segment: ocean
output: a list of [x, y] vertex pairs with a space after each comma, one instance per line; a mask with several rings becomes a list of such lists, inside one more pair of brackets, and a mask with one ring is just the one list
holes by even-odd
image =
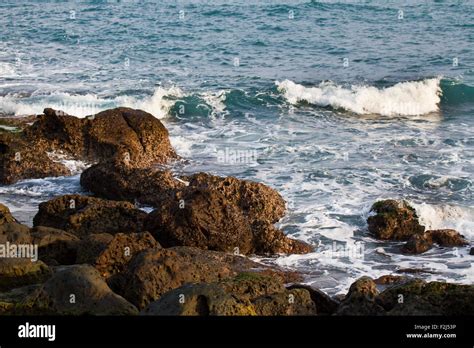
[[[474, 239], [474, 1], [158, 1], [1, 1], [0, 7], [0, 114], [18, 116], [39, 113], [47, 106], [81, 117], [121, 105], [146, 110], [161, 120], [169, 130], [172, 145], [185, 160], [174, 165], [172, 171], [183, 174], [203, 171], [262, 182], [278, 190], [288, 203], [288, 213], [277, 225], [289, 235], [317, 246], [314, 254], [259, 258], [263, 262], [274, 263], [303, 272], [306, 282], [331, 294], [344, 293], [355, 279], [363, 275], [375, 277], [396, 272], [415, 274], [424, 279], [473, 284], [474, 270], [468, 248], [435, 248], [421, 255], [403, 255], [399, 251], [400, 242], [374, 240], [367, 232], [366, 219], [374, 201], [387, 198], [408, 199], [428, 228], [455, 228], [472, 243]], [[0, 186], [0, 202], [8, 205], [19, 220], [30, 225], [39, 203], [58, 195], [82, 191], [78, 176], [87, 164], [67, 160], [76, 176], [27, 180], [8, 186]]]

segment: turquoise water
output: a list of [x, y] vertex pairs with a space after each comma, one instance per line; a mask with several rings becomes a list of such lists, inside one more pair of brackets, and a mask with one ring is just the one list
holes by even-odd
[[[374, 241], [366, 232], [365, 222], [371, 203], [380, 198], [405, 198], [414, 204], [424, 222], [431, 228], [452, 227], [474, 240], [474, 199], [472, 193], [474, 153], [474, 1], [241, 1], [182, 1], [135, 1], [31, 2], [3, 1], [0, 6], [0, 113], [10, 115], [38, 114], [46, 107], [54, 107], [80, 117], [120, 105], [145, 109], [161, 119], [169, 129], [174, 147], [189, 161], [172, 169], [181, 174], [200, 170], [264, 182], [280, 191], [288, 202], [288, 215], [279, 223], [284, 232], [319, 246], [314, 254], [266, 260], [298, 269], [307, 274], [307, 281], [330, 292], [346, 291], [348, 284], [360, 275], [378, 276], [406, 268], [422, 269], [421, 277], [473, 283], [474, 273], [467, 247], [457, 250], [436, 248], [420, 256], [402, 256], [397, 251], [398, 243]], [[81, 192], [77, 177], [30, 180], [0, 189], [0, 201], [7, 203], [21, 220], [29, 224], [39, 202], [66, 192]], [[335, 246], [357, 251], [346, 255], [334, 252]], [[356, 253], [363, 246], [363, 258]]]

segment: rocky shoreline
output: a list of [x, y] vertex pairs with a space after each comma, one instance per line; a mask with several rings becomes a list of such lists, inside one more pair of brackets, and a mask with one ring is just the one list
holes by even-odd
[[[474, 315], [474, 286], [425, 281], [410, 277], [389, 275], [376, 279], [362, 277], [353, 284], [345, 296], [330, 297], [317, 289], [302, 284], [304, 277], [296, 272], [254, 262], [246, 256], [256, 255], [302, 254], [315, 251], [313, 246], [288, 237], [274, 225], [285, 215], [286, 203], [278, 192], [262, 183], [203, 173], [177, 177], [166, 166], [180, 159], [171, 146], [166, 129], [158, 119], [146, 112], [127, 108], [116, 108], [82, 119], [49, 108], [37, 117], [0, 119], [7, 128], [0, 128], [0, 184], [8, 185], [24, 179], [71, 175], [71, 171], [58, 158], [78, 160], [93, 164], [81, 174], [81, 184], [91, 195], [62, 195], [40, 204], [31, 228], [18, 222], [6, 206], [0, 205], [0, 246], [37, 246], [37, 259], [0, 257], [0, 315], [46, 314], [75, 315], [412, 315]], [[449, 248], [468, 246], [468, 242], [455, 230], [425, 230], [412, 207], [405, 201], [387, 200], [374, 203], [368, 221], [368, 231], [375, 239], [404, 241], [399, 253], [414, 254], [425, 252], [436, 245]], [[150, 213], [140, 210], [140, 204], [154, 207]]]

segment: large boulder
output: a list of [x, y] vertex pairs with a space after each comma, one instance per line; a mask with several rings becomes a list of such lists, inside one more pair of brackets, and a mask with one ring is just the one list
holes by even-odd
[[379, 293], [375, 282], [370, 277], [361, 277], [351, 285], [347, 295], [346, 295], [336, 313], [338, 315], [360, 315], [364, 316], [371, 315], [381, 315], [385, 314], [383, 309], [380, 305], [376, 303], [376, 298]]
[[206, 173], [199, 173], [185, 178], [189, 181], [189, 186], [193, 188], [198, 188], [209, 189], [220, 192], [230, 202], [238, 206], [247, 218], [253, 221], [267, 221], [271, 223], [275, 223], [283, 217], [286, 209], [285, 202], [279, 193], [275, 190], [263, 184], [247, 180], [241, 180], [234, 177], [222, 177], [216, 176]]
[[92, 197], [79, 195], [63, 195], [46, 202], [40, 203], [38, 212], [33, 219], [34, 226], [44, 226], [51, 227], [63, 230], [81, 237], [91, 234], [102, 233], [134, 232], [142, 231], [147, 214], [137, 208], [129, 202], [117, 201], [110, 201]]
[[113, 292], [102, 278], [97, 270], [89, 265], [74, 265], [70, 266], [65, 266], [60, 269], [31, 296], [27, 301], [32, 302], [31, 306], [35, 312], [46, 314], [73, 315], [132, 315], [137, 314], [137, 309], [123, 298]]
[[158, 207], [165, 199], [173, 199], [180, 191], [195, 190], [207, 190], [217, 192], [223, 196], [228, 203], [239, 208], [246, 218], [252, 221], [266, 221], [270, 223], [276, 223], [285, 213], [285, 202], [277, 191], [261, 183], [229, 177], [220, 177], [205, 173], [200, 173], [175, 179], [169, 171], [162, 171], [156, 168], [137, 168], [116, 160], [112, 160], [97, 164], [85, 170], [81, 176], [81, 185], [88, 190], [103, 198], [109, 199], [134, 201]]
[[304, 253], [313, 250], [310, 246], [302, 242], [290, 239], [268, 222], [259, 221], [252, 223], [237, 205], [218, 190], [200, 187], [192, 187], [177, 193], [175, 198], [163, 202], [161, 206], [149, 215], [145, 229], [153, 233], [155, 237], [164, 247], [177, 246], [191, 246], [211, 250], [235, 252], [246, 254]]
[[118, 233], [114, 235], [106, 234], [99, 234], [87, 236], [82, 242], [78, 249], [78, 254], [77, 263], [87, 263], [93, 265], [103, 277], [108, 278], [125, 270], [128, 263], [135, 255], [142, 251], [149, 249], [157, 249], [161, 247], [158, 242], [154, 239], [150, 233], [147, 232], [143, 233], [132, 233], [130, 234]]
[[101, 162], [86, 169], [81, 175], [81, 185], [87, 190], [102, 198], [117, 200], [125, 200], [153, 206], [159, 206], [162, 201], [173, 198], [176, 192], [184, 188], [185, 184], [181, 181], [173, 177], [170, 171], [162, 171], [155, 168], [138, 168], [117, 160]]
[[188, 283], [214, 282], [219, 280], [236, 276], [240, 272], [261, 268], [263, 266], [244, 257], [220, 252], [202, 250], [190, 247], [174, 247], [166, 249], [153, 249], [141, 252], [131, 260], [125, 272], [111, 282], [111, 287], [139, 308], [143, 310], [149, 303], [158, 299], [167, 292]]
[[4, 291], [23, 286], [32, 284], [41, 283], [51, 276], [51, 270], [42, 261], [33, 261], [29, 259], [21, 258], [2, 258], [0, 261], [0, 291]]
[[164, 163], [177, 157], [169, 142], [168, 132], [161, 122], [152, 115], [143, 111], [122, 107], [104, 111], [83, 119], [68, 115], [61, 111], [48, 108], [44, 110], [44, 115], [39, 115], [31, 126], [24, 127], [20, 133], [0, 132], [0, 183], [10, 184], [22, 179], [52, 176], [71, 175], [70, 171], [57, 157], [85, 161], [90, 163], [108, 160], [112, 158], [119, 158], [130, 165], [140, 167], [144, 167], [156, 163]]
[[246, 254], [252, 252], [252, 246], [253, 234], [251, 226], [239, 208], [227, 200], [225, 196], [217, 191], [206, 189], [195, 189], [177, 193], [176, 199], [166, 201], [157, 209], [151, 213], [146, 225], [146, 229], [153, 233], [156, 238], [164, 247], [177, 246], [191, 246], [204, 249], [233, 252], [235, 248], [239, 253]]
[[424, 226], [420, 225], [415, 209], [410, 206], [406, 201], [389, 200], [385, 200], [374, 203], [370, 211], [372, 215], [367, 218], [369, 232], [373, 234], [376, 238], [385, 240], [389, 239], [394, 240], [408, 240], [413, 234], [422, 234], [426, 230]]
[[79, 238], [73, 234], [58, 229], [42, 226], [38, 226], [31, 229], [31, 243], [38, 246], [38, 252], [40, 260], [51, 266], [62, 265], [68, 265], [76, 263], [77, 251], [79, 244]]
[[386, 311], [388, 315], [441, 315], [445, 316], [460, 315], [466, 316], [474, 315], [474, 285], [461, 285], [442, 282], [431, 282], [427, 283], [419, 279], [414, 279], [404, 282], [395, 284], [387, 289], [377, 296], [376, 301]]
[[0, 133], [0, 184], [12, 184], [23, 179], [69, 175], [70, 171], [66, 166], [53, 160], [47, 153], [47, 149], [43, 148], [24, 138], [22, 134], [14, 134]]
[[309, 291], [303, 288], [287, 290], [280, 278], [261, 275], [257, 273], [243, 273], [234, 278], [207, 284], [202, 283], [196, 284], [188, 284], [168, 292], [158, 300], [150, 304], [141, 313], [147, 315], [199, 315], [203, 316], [212, 315], [228, 316], [241, 315], [263, 315], [267, 316], [286, 315], [313, 315], [317, 313], [317, 306], [313, 301]]

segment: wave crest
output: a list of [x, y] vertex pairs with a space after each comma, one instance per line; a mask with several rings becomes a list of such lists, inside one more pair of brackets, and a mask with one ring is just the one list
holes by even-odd
[[291, 104], [296, 104], [300, 102], [306, 102], [318, 106], [339, 108], [359, 114], [378, 114], [387, 116], [404, 115], [402, 116], [421, 115], [438, 111], [442, 92], [440, 85], [441, 78], [433, 78], [420, 81], [413, 81], [397, 83], [393, 86], [385, 88], [378, 88], [371, 86], [354, 85], [349, 88], [345, 88], [330, 82], [322, 82], [316, 87], [306, 87], [289, 80], [276, 83], [278, 89]]

